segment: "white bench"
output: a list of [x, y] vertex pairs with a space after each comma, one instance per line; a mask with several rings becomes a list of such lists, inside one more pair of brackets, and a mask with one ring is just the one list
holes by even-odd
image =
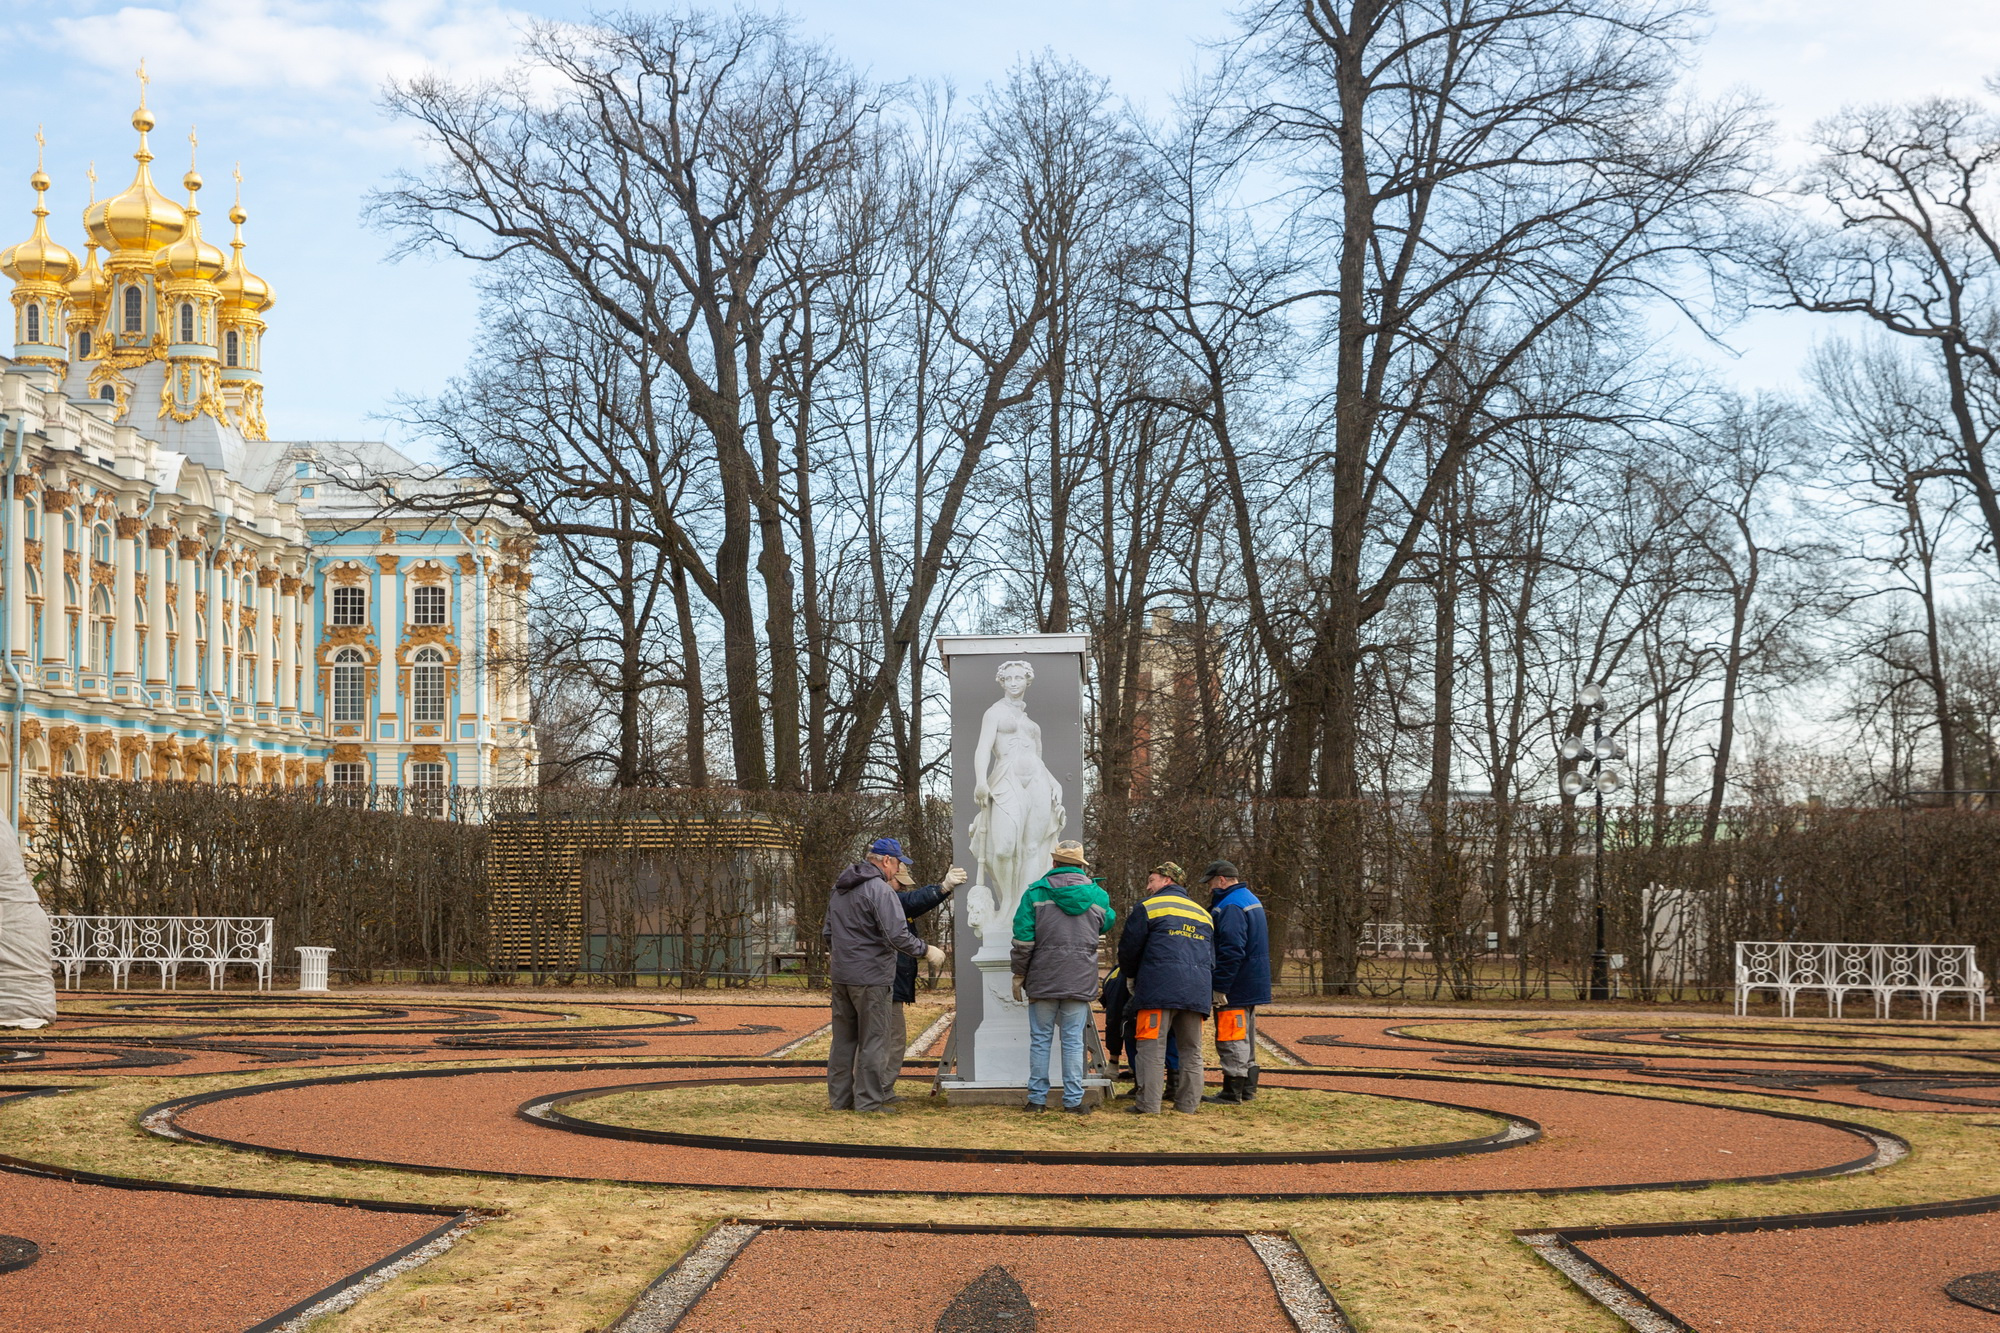
[[72, 988], [85, 967], [96, 963], [110, 968], [115, 989], [123, 989], [133, 966], [158, 966], [163, 990], [177, 983], [177, 970], [183, 964], [207, 969], [210, 990], [219, 989], [229, 965], [254, 968], [260, 991], [270, 988], [273, 952], [273, 919], [268, 917], [226, 917], [59, 915], [51, 917], [54, 962], [63, 969], [65, 988]]
[[1968, 1003], [1968, 1017], [1984, 1020], [1987, 978], [1977, 969], [1973, 945], [1916, 945], [1739, 941], [1735, 946], [1735, 1014], [1744, 1016], [1751, 992], [1766, 989], [1777, 992], [1784, 1017], [1794, 1016], [1796, 997], [1803, 990], [1826, 995], [1830, 1017], [1840, 1017], [1846, 995], [1856, 990], [1873, 994], [1877, 1018], [1887, 1018], [1892, 997], [1909, 992], [1921, 998], [1925, 1019], [1936, 1020], [1941, 997], [1962, 994]]

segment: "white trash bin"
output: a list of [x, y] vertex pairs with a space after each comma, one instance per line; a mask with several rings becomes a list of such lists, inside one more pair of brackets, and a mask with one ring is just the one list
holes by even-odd
[[298, 946], [295, 951], [300, 955], [300, 969], [298, 990], [302, 993], [328, 993], [328, 957], [337, 950], [327, 947]]

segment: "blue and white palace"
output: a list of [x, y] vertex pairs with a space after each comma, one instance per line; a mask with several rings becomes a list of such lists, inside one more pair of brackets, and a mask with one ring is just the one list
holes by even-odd
[[381, 516], [383, 483], [416, 468], [386, 445], [269, 440], [259, 365], [272, 291], [245, 263], [240, 200], [228, 255], [202, 236], [199, 174], [188, 170], [183, 204], [154, 187], [147, 136], [155, 121], [141, 101], [136, 173], [129, 188], [85, 208], [83, 260], [48, 234], [45, 172], [34, 172], [33, 235], [0, 253], [0, 272], [12, 280], [13, 356], [0, 358], [0, 794], [18, 819], [25, 778], [55, 774], [250, 784], [488, 785], [530, 782], [536, 750], [520, 661], [531, 541], [526, 529], [491, 515], [459, 522]]

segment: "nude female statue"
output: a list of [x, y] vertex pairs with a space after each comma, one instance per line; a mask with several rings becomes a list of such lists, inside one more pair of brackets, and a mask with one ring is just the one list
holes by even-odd
[[1041, 728], [1026, 711], [1025, 694], [1035, 672], [1027, 661], [1003, 661], [995, 675], [1003, 695], [986, 711], [973, 757], [975, 777], [974, 798], [979, 808], [968, 837], [978, 866], [978, 881], [994, 891], [994, 928], [982, 933], [982, 955], [1008, 950], [1011, 919], [1027, 886], [1048, 869], [1051, 850], [1061, 835], [1066, 816], [1061, 785], [1042, 760]]

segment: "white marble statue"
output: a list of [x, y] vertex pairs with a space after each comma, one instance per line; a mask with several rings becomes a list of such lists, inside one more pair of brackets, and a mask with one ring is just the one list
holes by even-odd
[[992, 920], [998, 928], [981, 931], [981, 957], [1007, 953], [1012, 919], [1027, 886], [1049, 869], [1051, 852], [1062, 831], [1066, 817], [1061, 784], [1043, 761], [1040, 725], [1027, 713], [1025, 695], [1035, 673], [1026, 660], [1003, 661], [995, 675], [1003, 696], [986, 710], [973, 756], [975, 777], [974, 798], [979, 807], [968, 836], [978, 869], [977, 883], [990, 889], [994, 906]]

